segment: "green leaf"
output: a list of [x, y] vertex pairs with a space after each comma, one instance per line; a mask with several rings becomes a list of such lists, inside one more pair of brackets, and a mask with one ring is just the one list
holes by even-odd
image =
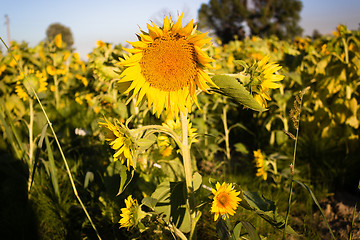
[[158, 199], [151, 197], [146, 197], [142, 199], [142, 204], [148, 207], [153, 210], [154, 210], [156, 205], [158, 201]]
[[231, 76], [225, 75], [217, 75], [212, 78], [212, 79], [215, 84], [219, 87], [219, 89], [215, 88], [212, 88], [212, 90], [221, 94], [229, 97], [233, 99], [239, 103], [244, 105], [246, 107], [256, 111], [266, 111], [267, 109], [261, 106], [245, 88], [240, 82], [237, 78]]
[[249, 152], [246, 147], [243, 143], [240, 142], [235, 144], [234, 145], [236, 151], [241, 153], [245, 155], [249, 153]]
[[35, 173], [37, 168], [37, 164], [39, 160], [40, 152], [42, 148], [44, 139], [45, 138], [48, 125], [46, 122], [44, 126], [43, 126], [40, 138], [38, 142], [37, 148], [36, 150], [34, 164], [32, 172], [32, 176], [30, 185], [30, 189], [31, 189], [34, 179]]
[[156, 140], [156, 136], [153, 134], [151, 134], [145, 138], [143, 138], [136, 140], [136, 143], [139, 147], [139, 151], [142, 152], [146, 150], [154, 144]]
[[[119, 190], [116, 196], [120, 195], [125, 189], [131, 181], [134, 175], [135, 171], [133, 170], [132, 169], [130, 178], [127, 183], [126, 182], [126, 181], [128, 178], [127, 167], [123, 165], [121, 166], [120, 175], [120, 185]], [[126, 185], [124, 184], [126, 183]]]
[[224, 240], [231, 240], [231, 236], [228, 228], [224, 220], [220, 217], [216, 225], [216, 228], [219, 239]]
[[[259, 195], [259, 193], [255, 192], [251, 192], [243, 191], [242, 194], [243, 195], [242, 200], [239, 204], [246, 209], [253, 211], [257, 214], [262, 218], [268, 222], [273, 226], [278, 229], [283, 229], [285, 225], [285, 221], [283, 217], [277, 213], [276, 208], [276, 206], [274, 202], [265, 198], [264, 197]], [[290, 234], [298, 235], [290, 226], [286, 226], [285, 232], [289, 233]]]
[[58, 182], [57, 178], [55, 161], [53, 156], [53, 152], [48, 138], [46, 134], [45, 136], [45, 141], [47, 149], [49, 163], [49, 167], [51, 178], [52, 183], [54, 190], [55, 193], [58, 198], [59, 199], [60, 199], [60, 195]]
[[250, 240], [261, 240], [261, 239], [258, 234], [254, 226], [249, 222], [245, 221], [241, 221], [241, 224], [246, 228], [248, 235], [249, 233]]
[[195, 172], [193, 176], [193, 185], [194, 191], [196, 191], [201, 187], [202, 183], [202, 176], [197, 172]]
[[190, 232], [191, 225], [190, 224], [190, 214], [186, 207], [186, 188], [184, 182], [169, 182], [167, 181], [160, 184], [151, 196], [152, 198], [157, 199], [157, 203], [155, 208], [155, 212], [159, 214], [164, 214], [163, 219], [170, 225], [170, 218], [173, 224], [183, 232], [186, 233]]
[[242, 226], [242, 224], [240, 221], [239, 224], [238, 222], [234, 228], [233, 227], [232, 235], [233, 239], [240, 239], [241, 230]]

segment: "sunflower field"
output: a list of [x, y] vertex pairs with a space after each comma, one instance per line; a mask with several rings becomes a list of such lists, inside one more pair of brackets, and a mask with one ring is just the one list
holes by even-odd
[[[253, 37], [224, 44], [195, 29], [193, 22], [182, 24], [182, 14], [176, 22], [165, 16], [163, 26], [147, 25], [148, 29], [137, 34], [139, 40], [127, 46], [109, 44], [100, 40], [84, 61], [76, 51], [69, 50], [59, 34], [51, 41], [45, 41], [32, 48], [25, 42], [12, 42], [9, 47], [2, 41], [5, 50], [0, 55], [0, 235], [8, 239], [360, 239], [359, 191], [360, 185], [360, 98], [359, 94], [360, 72], [360, 31], [349, 31], [345, 25], [339, 25], [331, 35], [315, 38], [296, 38], [292, 41], [283, 41], [274, 37], [266, 39]], [[346, 206], [347, 215], [341, 215], [340, 206]], [[347, 202], [339, 200], [339, 196], [346, 196]]]

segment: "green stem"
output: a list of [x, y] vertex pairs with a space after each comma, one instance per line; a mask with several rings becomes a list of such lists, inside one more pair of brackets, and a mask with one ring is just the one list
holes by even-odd
[[297, 148], [299, 132], [300, 122], [300, 118], [302, 102], [303, 96], [300, 97], [299, 110], [298, 121], [299, 121], [298, 125], [296, 129], [295, 143], [294, 146], [293, 158], [292, 162], [290, 166], [290, 190], [288, 200], [288, 206], [285, 221], [283, 236], [283, 239], [285, 239], [286, 229], [287, 224], [288, 226], [288, 222], [290, 211], [292, 198], [293, 186], [293, 181], [295, 169], [295, 164]]
[[[29, 108], [30, 112], [29, 129], [29, 170], [31, 170], [33, 169], [32, 164], [33, 166], [33, 157], [34, 149], [33, 130], [34, 116], [33, 105], [33, 100], [30, 96], [29, 98]], [[31, 172], [33, 171], [30, 171], [28, 182], [28, 192], [30, 192], [31, 184], [32, 180], [32, 176]]]
[[52, 57], [53, 61], [55, 70], [54, 78], [55, 94], [55, 106], [58, 111], [60, 104], [59, 88], [59, 84], [58, 77], [56, 71], [56, 65], [55, 58], [54, 56]]
[[206, 103], [203, 107], [203, 119], [205, 124], [204, 125], [204, 136], [205, 134], [204, 143], [204, 154], [207, 160], [208, 158], [209, 160], [209, 149], [206, 147], [209, 145], [208, 142], [208, 125], [206, 124], [208, 120], [207, 117], [208, 107], [209, 103]]
[[182, 135], [181, 139], [182, 143], [181, 153], [182, 153], [186, 184], [187, 194], [187, 207], [190, 214], [190, 227], [191, 225], [190, 235], [189, 239], [196, 239], [196, 233], [195, 235], [196, 227], [196, 212], [194, 207], [195, 205], [195, 201], [193, 193], [193, 183], [192, 178], [193, 172], [190, 153], [190, 148], [188, 138], [188, 121], [187, 117], [188, 113], [186, 108], [185, 107], [185, 112], [180, 112], [181, 125]]
[[182, 138], [181, 136], [182, 146], [181, 150], [182, 154], [184, 167], [185, 173], [185, 177], [187, 189], [187, 191], [189, 194], [191, 193], [193, 188], [192, 183], [192, 175], [193, 173], [190, 155], [190, 151], [188, 139], [188, 124], [187, 115], [187, 111], [185, 108], [185, 113], [180, 113], [181, 118]]
[[224, 107], [223, 106], [222, 120], [224, 128], [225, 146], [225, 151], [227, 160], [230, 161], [231, 155], [230, 150], [229, 135], [230, 131], [228, 127], [227, 120], [227, 111], [229, 107], [226, 103]]
[[344, 37], [343, 36], [342, 41], [344, 45], [345, 59], [345, 63], [348, 64], [349, 62], [348, 49], [348, 45]]

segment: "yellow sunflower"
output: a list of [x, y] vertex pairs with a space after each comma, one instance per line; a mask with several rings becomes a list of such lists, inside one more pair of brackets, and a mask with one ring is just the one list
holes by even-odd
[[221, 186], [219, 182], [217, 182], [216, 187], [216, 189], [211, 188], [211, 190], [214, 195], [213, 201], [212, 203], [211, 212], [215, 214], [214, 217], [214, 221], [215, 221], [221, 216], [225, 214], [224, 219], [230, 215], [234, 215], [236, 208], [237, 210], [238, 204], [241, 200], [242, 199], [237, 196], [241, 193], [233, 189], [232, 184], [228, 184], [224, 182]]
[[105, 122], [99, 122], [100, 125], [102, 125], [108, 129], [105, 140], [110, 141], [109, 145], [117, 152], [113, 155], [114, 161], [121, 160], [122, 164], [126, 163], [128, 170], [130, 170], [130, 166], [135, 167], [133, 161], [135, 150], [135, 143], [129, 129], [128, 129], [120, 123], [120, 127], [116, 121], [114, 125], [105, 118], [104, 117]]
[[176, 116], [181, 110], [183, 113], [186, 107], [190, 111], [192, 99], [198, 105], [196, 90], [199, 89], [206, 92], [209, 87], [206, 83], [216, 86], [204, 70], [204, 68], [211, 68], [210, 64], [213, 60], [203, 52], [202, 47], [210, 42], [210, 38], [206, 36], [208, 33], [197, 33], [192, 20], [184, 27], [181, 25], [183, 13], [175, 23], [165, 15], [163, 26], [160, 27], [153, 23], [152, 26], [147, 23], [148, 33], [141, 30], [141, 34], [138, 34], [139, 41], [133, 42], [128, 42], [134, 47], [131, 49], [125, 49], [130, 55], [125, 55], [120, 64], [127, 67], [120, 76], [120, 82], [132, 82], [125, 93], [130, 93], [132, 98], [138, 96], [137, 104], [141, 101], [146, 94], [149, 108], [153, 106], [153, 113], [159, 117], [161, 113], [164, 109]]
[[19, 81], [18, 81], [15, 87], [15, 91], [16, 93], [20, 98], [21, 99], [24, 101], [26, 101], [28, 99], [28, 95], [26, 91], [25, 92], [22, 86], [22, 83]]
[[283, 75], [276, 74], [276, 72], [283, 67], [273, 62], [268, 62], [271, 56], [265, 56], [261, 61], [255, 62], [253, 66], [249, 68], [249, 72], [251, 77], [250, 90], [253, 95], [255, 100], [262, 106], [265, 107], [267, 106], [267, 100], [272, 100], [268, 93], [269, 89], [273, 89], [280, 88], [282, 84], [276, 83], [284, 79]]
[[131, 228], [134, 227], [137, 223], [136, 213], [139, 208], [139, 206], [137, 200], [132, 198], [132, 195], [129, 195], [127, 199], [125, 199], [125, 201], [126, 207], [121, 209], [121, 213], [120, 215], [121, 219], [119, 220], [120, 226], [120, 228], [125, 227], [126, 227], [128, 231], [130, 227]]
[[255, 163], [256, 163], [257, 171], [256, 176], [261, 177], [261, 175], [266, 182], [267, 179], [267, 163], [263, 154], [262, 154], [260, 149], [256, 150], [258, 151], [253, 151]]
[[27, 74], [27, 75], [26, 79], [23, 73], [21, 73], [17, 78], [17, 83], [15, 87], [15, 91], [18, 96], [24, 101], [27, 100], [28, 96], [33, 94], [31, 87], [38, 93], [41, 93], [46, 92], [48, 83], [47, 84], [47, 79], [46, 72], [44, 71], [40, 72], [39, 70], [35, 71], [32, 69], [30, 69]]

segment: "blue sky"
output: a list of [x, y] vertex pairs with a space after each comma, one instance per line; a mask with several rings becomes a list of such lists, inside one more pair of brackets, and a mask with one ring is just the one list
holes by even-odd
[[[46, 37], [46, 29], [52, 23], [58, 22], [70, 28], [74, 37], [76, 51], [84, 58], [91, 49], [96, 46], [96, 41], [99, 40], [116, 44], [124, 44], [128, 41], [136, 41], [135, 33], [139, 32], [139, 26], [146, 31], [146, 24], [151, 20], [160, 20], [164, 12], [170, 12], [174, 14], [183, 11], [187, 13], [183, 22], [186, 22], [193, 18], [196, 19], [198, 10], [203, 2], [208, 4], [209, 0], [181, 0], [177, 1], [143, 0], [134, 0], [130, 1], [118, 0], [104, 0], [100, 1], [88, 0], [65, 0], [59, 1], [37, 0], [4, 0], [0, 5], [0, 35], [6, 42], [7, 36], [5, 21], [5, 15], [8, 15], [10, 19], [10, 35], [12, 40], [29, 42], [30, 46], [34, 46]], [[303, 6], [300, 24], [304, 30], [304, 34], [311, 34], [315, 28], [324, 34], [331, 33], [336, 27], [340, 23], [347, 25], [349, 29], [358, 29], [360, 21], [360, 0], [302, 0]], [[2, 43], [0, 49], [4, 49]]]

